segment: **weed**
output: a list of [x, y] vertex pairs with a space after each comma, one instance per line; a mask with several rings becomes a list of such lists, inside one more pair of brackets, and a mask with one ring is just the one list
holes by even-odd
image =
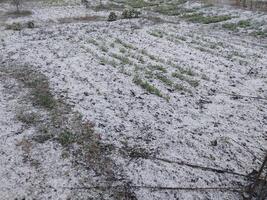
[[32, 138], [32, 140], [36, 142], [41, 144], [44, 143], [49, 140], [54, 138], [54, 135], [50, 134], [36, 134], [38, 135], [33, 135]]
[[184, 81], [191, 85], [193, 87], [197, 87], [199, 85], [199, 81], [197, 80], [192, 79], [186, 76], [179, 71], [172, 73], [172, 76], [181, 80], [182, 81]]
[[92, 44], [96, 46], [99, 46], [99, 43], [94, 39], [91, 39], [87, 40], [87, 42]]
[[157, 73], [159, 74], [156, 74], [157, 79], [158, 79], [164, 83], [169, 86], [172, 86], [173, 84], [172, 80], [171, 80], [165, 76], [161, 74]]
[[122, 12], [122, 19], [125, 19], [138, 18], [141, 13], [141, 12], [138, 11], [133, 9], [127, 10], [129, 9], [125, 10]]
[[142, 79], [137, 76], [135, 76], [133, 80], [133, 82], [137, 85], [138, 85], [144, 89], [148, 92], [152, 94], [154, 94], [160, 97], [163, 97], [159, 89], [158, 89], [154, 86], [149, 84], [147, 81], [143, 81]]
[[132, 65], [133, 63], [128, 57], [114, 53], [112, 53], [111, 56], [121, 61], [122, 64], [127, 65]]
[[174, 87], [175, 90], [180, 91], [187, 91], [187, 87], [186, 89], [183, 85], [179, 84], [175, 84]]
[[126, 43], [121, 40], [117, 38], [115, 41], [116, 43], [120, 44], [127, 49], [129, 49], [136, 50], [137, 48], [130, 44]]
[[155, 37], [163, 38], [164, 36], [164, 32], [160, 30], [155, 30], [151, 32], [148, 32], [149, 34]]
[[179, 71], [183, 74], [185, 74], [191, 76], [195, 76], [195, 73], [189, 68], [190, 69], [179, 68]]
[[158, 13], [171, 16], [175, 16], [180, 15], [184, 13], [194, 12], [196, 10], [190, 9], [179, 7], [177, 5], [185, 2], [185, 0], [181, 0], [177, 2], [176, 1], [176, 5], [170, 4], [169, 5], [165, 4], [160, 5], [154, 8], [154, 11]]
[[112, 22], [110, 21], [116, 21], [117, 20], [117, 16], [115, 12], [110, 12], [108, 19], [108, 21]]
[[251, 24], [249, 20], [242, 20], [237, 23], [238, 27], [243, 28], [245, 28], [251, 26]]
[[114, 48], [116, 46], [114, 45], [116, 44], [112, 43], [111, 42], [110, 47]]
[[150, 68], [148, 69], [160, 71], [164, 73], [168, 72], [167, 71], [162, 65], [150, 65], [146, 67]]
[[210, 80], [208, 76], [206, 74], [202, 74], [201, 77], [201, 79], [208, 81]]
[[92, 7], [91, 8], [95, 11], [110, 10], [121, 10], [126, 6], [122, 5], [113, 3], [106, 3], [108, 4], [103, 4]]
[[126, 53], [126, 49], [124, 48], [120, 48], [120, 53], [124, 53], [122, 54]]
[[205, 16], [201, 13], [195, 13], [191, 14], [186, 14], [181, 17], [184, 18], [188, 20], [189, 21], [196, 23], [201, 23], [205, 24], [216, 23], [224, 21], [226, 21], [232, 18], [232, 17], [228, 15], [214, 16]]
[[107, 47], [103, 45], [104, 46], [100, 46], [101, 51], [108, 53], [106, 52], [108, 52], [108, 48]]
[[39, 120], [39, 116], [36, 112], [30, 111], [28, 111], [23, 109], [21, 110], [16, 114], [16, 118], [23, 123], [28, 125], [33, 124], [34, 124]]
[[55, 108], [56, 104], [56, 101], [53, 96], [50, 90], [48, 81], [45, 76], [42, 75], [32, 70], [26, 68], [23, 70], [17, 71], [13, 71], [13, 76], [14, 76], [23, 83], [26, 87], [30, 88], [32, 99], [35, 105], [37, 105], [47, 109], [51, 109]]
[[99, 57], [99, 64], [102, 65], [106, 65], [108, 63], [108, 59], [106, 57], [102, 56], [103, 57]]
[[223, 28], [233, 31], [237, 30], [239, 28], [246, 28], [250, 26], [251, 26], [251, 24], [249, 20], [242, 20], [237, 23], [226, 23], [222, 25]]
[[19, 31], [23, 29], [23, 27], [21, 23], [11, 23], [13, 24], [6, 25], [6, 29], [9, 30]]
[[70, 132], [66, 130], [61, 133], [60, 134], [57, 139], [58, 139], [58, 142], [64, 147], [66, 147], [75, 142], [75, 138], [73, 134]]
[[255, 31], [250, 34], [251, 35], [255, 37], [263, 38], [267, 37], [267, 31], [257, 30], [259, 31]]
[[113, 58], [109, 63], [111, 66], [115, 67], [119, 65]]
[[148, 2], [144, 0], [127, 0], [127, 1], [126, 3], [130, 6], [134, 8], [141, 8], [149, 6], [155, 5], [155, 4]]
[[196, 87], [199, 86], [199, 81], [194, 79], [186, 79], [185, 81], [189, 83], [192, 87]]
[[154, 55], [150, 54], [144, 49], [142, 49], [141, 52], [142, 54], [147, 56], [148, 57], [152, 60], [157, 60], [157, 59]]

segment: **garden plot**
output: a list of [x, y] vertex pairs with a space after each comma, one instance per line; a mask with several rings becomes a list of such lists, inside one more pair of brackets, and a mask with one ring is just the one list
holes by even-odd
[[[0, 52], [2, 66], [9, 67], [13, 65], [30, 67], [47, 78], [51, 92], [56, 101], [65, 102], [58, 108], [48, 109], [47, 113], [65, 109], [70, 113], [80, 113], [76, 123], [67, 123], [68, 132], [55, 131], [49, 140], [45, 140], [42, 144], [34, 144], [45, 149], [55, 149], [54, 153], [49, 153], [51, 160], [61, 160], [61, 156], [68, 152], [69, 158], [63, 161], [73, 176], [71, 180], [59, 170], [55, 170], [55, 175], [47, 168], [59, 168], [61, 161], [55, 166], [52, 161], [40, 174], [40, 178], [46, 177], [50, 180], [43, 183], [29, 181], [45, 188], [34, 195], [27, 193], [30, 198], [46, 198], [48, 187], [58, 187], [57, 176], [63, 179], [60, 186], [66, 188], [53, 193], [53, 198], [79, 196], [79, 198], [127, 199], [240, 199], [242, 195], [239, 190], [249, 184], [246, 175], [259, 168], [266, 150], [266, 112], [267, 104], [266, 97], [267, 59], [266, 38], [253, 35], [243, 30], [249, 26], [237, 23], [237, 28], [225, 28], [225, 23], [235, 23], [233, 17], [212, 19], [208, 16], [214, 12], [219, 16], [237, 16], [242, 18], [248, 15], [255, 21], [267, 19], [264, 13], [253, 14], [238, 10], [230, 11], [222, 8], [189, 6], [188, 4], [176, 4], [183, 5], [186, 13], [181, 16], [176, 15], [166, 16], [165, 10], [159, 14], [160, 23], [151, 20], [155, 13], [155, 5], [149, 5], [144, 12], [144, 16], [137, 19], [120, 19], [113, 22], [101, 21], [54, 23], [42, 26], [48, 19], [40, 17], [40, 26], [33, 29], [24, 28], [20, 31], [4, 30], [0, 33], [1, 41]], [[94, 129], [94, 133], [87, 136], [77, 126], [83, 127], [84, 122], [88, 122]], [[69, 18], [65, 7], [55, 7], [61, 18]], [[95, 12], [89, 9], [88, 13], [108, 18], [108, 11]], [[55, 9], [44, 7], [50, 20]], [[31, 131], [30, 135], [38, 134], [34, 129], [35, 125], [31, 125], [25, 132]], [[10, 179], [10, 185], [21, 179], [15, 176]], [[17, 194], [16, 189], [10, 189], [10, 198]], [[34, 19], [33, 15], [17, 21], [28, 21]], [[14, 102], [11, 106], [15, 113], [18, 102]], [[40, 163], [46, 154], [35, 157]], [[71, 121], [72, 117], [62, 115], [68, 119], [58, 118], [64, 121]], [[72, 13], [83, 8], [72, 6]], [[11, 116], [9, 122], [15, 124], [19, 123]], [[56, 125], [51, 118], [49, 127]], [[22, 193], [30, 189], [26, 184]], [[259, 30], [263, 30], [265, 25], [258, 25]], [[3, 105], [7, 105], [7, 100], [2, 98]], [[207, 13], [202, 15], [194, 13], [199, 11]], [[18, 140], [23, 143], [23, 137], [19, 136]], [[2, 125], [3, 129], [12, 125]], [[31, 177], [26, 169], [25, 175]], [[202, 20], [196, 21], [196, 16]]]

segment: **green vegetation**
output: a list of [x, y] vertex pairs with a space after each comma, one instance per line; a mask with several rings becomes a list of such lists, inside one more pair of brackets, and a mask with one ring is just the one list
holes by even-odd
[[168, 72], [167, 71], [162, 65], [151, 65], [147, 66], [148, 69], [160, 71], [164, 73]]
[[120, 53], [124, 53], [122, 54], [126, 53], [126, 49], [124, 48], [120, 48]]
[[263, 38], [267, 37], [267, 31], [257, 30], [259, 31], [255, 31], [250, 34], [255, 37]]
[[182, 0], [177, 3], [175, 4], [165, 4], [159, 5], [153, 9], [153, 11], [164, 15], [175, 16], [181, 15], [185, 13], [195, 12], [195, 10], [194, 9], [190, 9], [179, 7], [177, 6], [180, 4], [185, 2], [185, 0]]
[[181, 80], [181, 81], [185, 81], [186, 82], [193, 87], [197, 87], [199, 85], [199, 81], [188, 77], [180, 72], [181, 71], [177, 71], [173, 73], [172, 72], [172, 76]]
[[91, 8], [95, 11], [110, 10], [121, 10], [125, 8], [125, 6], [120, 4], [112, 3], [104, 3], [106, 4], [102, 4], [92, 7], [91, 6], [88, 8]]
[[141, 8], [155, 5], [155, 4], [142, 0], [127, 0], [126, 3], [130, 6], [134, 8]]
[[239, 28], [246, 28], [251, 26], [251, 24], [249, 20], [242, 20], [236, 23], [226, 23], [222, 25], [223, 28], [233, 31], [237, 30]]
[[156, 75], [157, 79], [158, 79], [164, 83], [169, 86], [172, 86], [173, 84], [172, 80], [171, 80], [165, 76], [161, 74], [157, 73]]
[[96, 46], [99, 46], [99, 43], [94, 39], [91, 39], [87, 40], [87, 42], [92, 44]]
[[205, 16], [201, 13], [195, 13], [191, 14], [188, 14], [182, 15], [182, 18], [186, 19], [191, 22], [198, 23], [208, 24], [212, 23], [216, 23], [224, 21], [226, 21], [232, 18], [232, 17], [228, 15], [214, 16]]
[[144, 49], [142, 49], [141, 52], [142, 54], [148, 57], [152, 60], [157, 60], [157, 59], [154, 55], [150, 54]]
[[34, 124], [39, 120], [39, 116], [36, 112], [30, 111], [25, 110], [27, 109], [23, 109], [21, 110], [17, 113], [16, 114], [16, 118], [23, 123], [29, 125]]
[[160, 30], [155, 30], [147, 33], [149, 33], [149, 34], [155, 37], [163, 38], [164, 34], [164, 32]]
[[34, 104], [38, 106], [42, 107], [46, 109], [52, 109], [56, 107], [56, 101], [51, 93], [48, 81], [45, 76], [39, 74], [32, 70], [25, 68], [25, 70], [16, 71], [12, 72], [16, 79], [22, 82], [26, 87], [30, 89], [31, 96]]
[[110, 60], [105, 56], [99, 56], [98, 58], [100, 66], [101, 65], [110, 65], [114, 67], [120, 66], [119, 65], [118, 61], [117, 63], [115, 59]]
[[128, 8], [126, 11], [125, 9], [122, 13], [122, 19], [125, 19], [138, 18], [141, 13], [142, 12], [132, 9], [129, 10]]
[[23, 29], [23, 25], [22, 24], [18, 22], [19, 23], [14, 23], [6, 25], [6, 29], [9, 30], [19, 31]]
[[160, 97], [164, 97], [163, 96], [160, 91], [160, 90], [155, 87], [156, 86], [151, 85], [146, 81], [144, 81], [140, 78], [137, 76], [135, 78], [134, 76], [133, 82], [137, 85], [138, 85], [148, 92], [152, 94], [156, 95]]
[[73, 134], [71, 132], [67, 131], [63, 131], [58, 137], [58, 142], [64, 147], [66, 147], [70, 145], [75, 142], [75, 138]]
[[178, 67], [178, 71], [179, 69], [180, 73], [185, 74], [191, 76], [195, 76], [196, 75], [195, 72], [191, 71], [193, 70], [189, 68], [187, 69], [183, 69], [185, 68]]
[[189, 90], [187, 88], [180, 84], [175, 84], [174, 87], [175, 90], [180, 91], [187, 91], [188, 93]]
[[104, 45], [103, 45], [101, 46], [100, 47], [101, 51], [102, 51], [107, 53], [109, 49]]
[[108, 21], [116, 21], [117, 20], [117, 16], [115, 12], [110, 12], [109, 16], [108, 17]]
[[115, 53], [111, 53], [113, 54], [109, 55], [117, 59], [118, 60], [120, 60], [122, 64], [127, 65], [132, 65], [133, 63], [129, 58], [124, 55], [122, 55]]
[[[61, 99], [57, 99], [52, 96], [52, 92], [49, 90], [47, 77], [31, 68], [20, 66], [19, 67], [11, 65], [12, 66], [0, 68], [1, 76], [3, 76], [16, 79], [21, 85], [15, 85], [16, 89], [25, 89], [31, 93], [35, 93], [37, 89], [42, 91], [46, 91], [45, 94], [49, 91], [50, 97], [57, 106], [52, 109], [46, 109], [44, 113], [43, 107], [36, 103], [36, 99], [28, 98], [28, 94], [22, 97], [25, 100], [21, 102], [23, 106], [27, 105], [27, 113], [23, 112], [18, 118], [22, 122], [28, 125], [32, 125], [36, 131], [34, 134], [29, 134], [25, 136], [28, 141], [34, 143], [44, 143], [50, 140], [57, 141], [64, 149], [62, 156], [72, 155], [73, 161], [78, 165], [85, 166], [96, 173], [110, 180], [114, 177], [114, 170], [113, 166], [115, 166], [112, 160], [108, 157], [115, 148], [111, 145], [103, 144], [99, 135], [94, 130], [94, 124], [88, 121], [82, 120], [81, 114], [72, 110], [71, 106], [67, 104]], [[37, 113], [41, 116], [37, 118], [32, 113]], [[112, 191], [113, 195], [119, 191]], [[75, 150], [72, 148], [75, 144]], [[124, 185], [120, 191], [123, 191]]]
[[130, 49], [134, 50], [138, 49], [131, 44], [123, 42], [121, 39], [117, 38], [116, 40], [115, 38], [115, 42], [121, 45], [127, 49]]

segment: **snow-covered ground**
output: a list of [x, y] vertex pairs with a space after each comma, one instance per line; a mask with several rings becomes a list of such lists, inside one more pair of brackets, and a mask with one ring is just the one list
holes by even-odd
[[[262, 33], [266, 32], [267, 13], [220, 7], [206, 7], [198, 3], [184, 5], [186, 9], [193, 8], [208, 15], [232, 15], [231, 19], [211, 24], [194, 23], [182, 16], [168, 16], [157, 14], [151, 9], [143, 10], [140, 19], [122, 19], [112, 22], [107, 22], [109, 10], [96, 12], [79, 5], [67, 5], [55, 6], [39, 3], [33, 6], [29, 1], [28, 5], [33, 14], [29, 16], [14, 18], [3, 17], [0, 35], [0, 79], [0, 128], [1, 132], [0, 181], [0, 199], [10, 199], [26, 197], [26, 199], [79, 199], [175, 199], [242, 199], [242, 192], [232, 191], [233, 188], [243, 188], [250, 183], [245, 176], [253, 171], [258, 169], [266, 151], [267, 125], [267, 38]], [[92, 193], [88, 187], [104, 184], [100, 180], [80, 166], [73, 166], [72, 156], [63, 160], [64, 148], [52, 139], [40, 144], [30, 140], [31, 136], [36, 134], [34, 125], [25, 126], [15, 118], [20, 105], [31, 105], [31, 102], [21, 103], [21, 97], [27, 95], [27, 88], [18, 85], [21, 83], [13, 78], [6, 77], [3, 69], [15, 66], [27, 66], [45, 75], [50, 83], [50, 87], [56, 99], [60, 99], [72, 107], [72, 111], [80, 113], [83, 121], [91, 121], [102, 143], [112, 145], [114, 150], [107, 150], [108, 158], [112, 159], [113, 165], [104, 166], [114, 171], [116, 184], [127, 182], [130, 192], [121, 197], [113, 196], [106, 191]], [[7, 30], [6, 25], [16, 22], [23, 24], [33, 20], [37, 27], [32, 29], [24, 28], [20, 31]], [[249, 20], [249, 26], [236, 27], [234, 31], [222, 27], [226, 23], [236, 24], [241, 20]], [[8, 12], [11, 8], [6, 4], [0, 4], [2, 13]], [[25, 150], [31, 161], [25, 161]], [[65, 188], [77, 187], [77, 192]], [[212, 188], [191, 190], [187, 188]], [[159, 187], [154, 190], [148, 187]]]

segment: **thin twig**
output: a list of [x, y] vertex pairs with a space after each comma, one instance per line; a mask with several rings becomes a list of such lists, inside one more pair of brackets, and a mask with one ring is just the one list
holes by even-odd
[[224, 92], [220, 92], [218, 93], [225, 94], [231, 96], [242, 97], [247, 98], [251, 98], [261, 100], [267, 100], [267, 98], [259, 96], [250, 96], [238, 94]]
[[[249, 200], [251, 200], [254, 194], [255, 192], [256, 194], [256, 189], [258, 185], [259, 187], [260, 182], [262, 181], [261, 176], [265, 167], [266, 167], [267, 163], [267, 154], [266, 152], [265, 158], [261, 166], [259, 171], [258, 172], [254, 182], [249, 190], [250, 196], [249, 195]], [[266, 180], [262, 180], [265, 181], [266, 183]], [[260, 197], [258, 198], [261, 200]]]
[[[231, 139], [232, 141], [237, 144], [241, 147], [243, 148], [248, 152], [256, 159], [261, 162], [263, 161], [261, 160], [255, 156], [251, 150], [246, 146], [242, 145], [232, 138]], [[258, 147], [253, 147], [256, 148]]]
[[230, 171], [226, 169], [221, 169], [209, 167], [199, 165], [195, 164], [188, 163], [183, 161], [172, 161], [167, 159], [161, 158], [157, 158], [157, 157], [155, 158], [150, 158], [152, 159], [162, 161], [162, 162], [173, 163], [180, 165], [188, 166], [188, 167], [200, 169], [206, 171], [210, 171], [218, 173], [222, 173], [222, 174], [224, 173], [231, 174], [244, 177], [248, 178], [248, 175], [247, 174], [243, 174], [236, 172]]
[[[180, 190], [191, 191], [196, 190], [200, 191], [213, 190], [230, 191], [235, 192], [243, 192], [243, 189], [239, 187], [238, 188], [230, 187], [172, 187], [156, 186], [138, 185], [128, 185], [128, 187], [135, 189], [142, 189], [161, 190]], [[78, 190], [87, 190], [100, 189], [121, 188], [125, 186], [121, 185], [118, 185], [116, 186], [98, 186], [80, 187], [65, 187], [65, 189]]]

